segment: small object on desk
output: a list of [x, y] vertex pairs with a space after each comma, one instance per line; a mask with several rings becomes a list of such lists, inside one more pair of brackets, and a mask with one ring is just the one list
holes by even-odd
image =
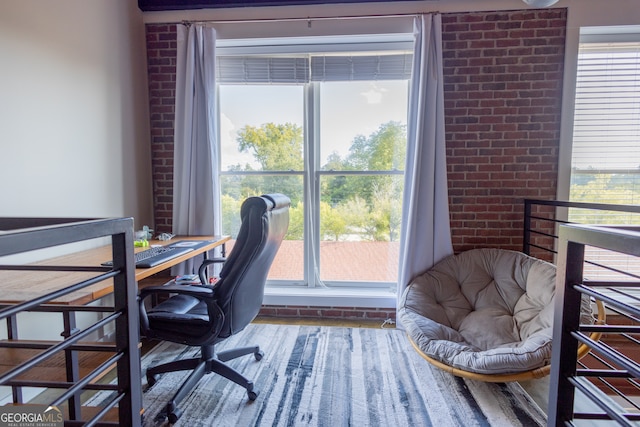
[[200, 277], [196, 274], [188, 274], [186, 275], [182, 275], [176, 276], [175, 281], [176, 284], [181, 284], [185, 285], [192, 284], [201, 284]]
[[158, 240], [165, 241], [171, 240], [175, 235], [170, 233], [162, 233], [157, 236], [157, 238]]
[[207, 243], [206, 242], [200, 241], [190, 241], [184, 240], [186, 241], [179, 241], [172, 244], [172, 246], [177, 247], [190, 247], [201, 246]]
[[145, 237], [144, 235], [145, 240], [149, 240], [153, 238], [153, 232], [154, 230], [149, 228], [147, 225], [144, 225], [142, 230], [145, 232]]
[[[189, 252], [193, 251], [193, 248], [186, 247], [164, 246], [150, 248], [136, 253], [134, 255], [136, 268], [149, 268], [167, 261]], [[113, 266], [113, 261], [108, 261], [101, 264], [109, 267]]]
[[145, 239], [140, 239], [142, 240], [138, 240], [134, 241], [134, 247], [145, 247], [149, 246], [149, 242]]
[[135, 240], [149, 240], [153, 238], [153, 229], [150, 229], [147, 225], [143, 226], [142, 230], [138, 230], [134, 232], [134, 236]]

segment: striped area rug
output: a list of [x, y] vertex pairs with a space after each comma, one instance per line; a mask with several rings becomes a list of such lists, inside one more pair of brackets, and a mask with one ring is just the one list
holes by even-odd
[[[227, 362], [253, 380], [259, 395], [256, 401], [250, 403], [244, 389], [215, 374], [206, 375], [193, 392], [180, 404], [183, 414], [176, 426], [386, 426], [398, 427], [447, 426], [542, 426], [546, 424], [546, 416], [517, 383], [497, 384], [460, 379], [431, 366], [412, 349], [403, 331], [392, 329], [380, 329], [252, 324], [243, 332], [219, 344], [217, 350], [256, 344], [266, 353], [259, 363], [251, 355]], [[160, 426], [168, 424], [160, 413], [170, 396], [184, 378], [184, 373], [164, 374], [155, 385], [143, 393], [144, 426]], [[162, 342], [142, 359], [143, 375], [147, 366], [196, 354], [198, 349]]]

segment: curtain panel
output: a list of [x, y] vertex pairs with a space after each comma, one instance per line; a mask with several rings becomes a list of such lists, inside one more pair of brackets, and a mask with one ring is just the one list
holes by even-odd
[[401, 234], [400, 260], [398, 290], [398, 301], [411, 279], [427, 270], [440, 260], [453, 253], [450, 231], [447, 184], [445, 141], [444, 99], [441, 18], [440, 13], [420, 16], [415, 19], [413, 68], [409, 99], [408, 135], [403, 206], [403, 226]]
[[[177, 59], [174, 148], [173, 223], [172, 233], [178, 235], [212, 235], [221, 233], [220, 206], [220, 187], [218, 170], [219, 158], [219, 145], [217, 141], [218, 116], [216, 100], [215, 56], [216, 36], [215, 29], [201, 25], [177, 25]], [[192, 265], [182, 265], [182, 268], [174, 270], [174, 275], [192, 271]]]

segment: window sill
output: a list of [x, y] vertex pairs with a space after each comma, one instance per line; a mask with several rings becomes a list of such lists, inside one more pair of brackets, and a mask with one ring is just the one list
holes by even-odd
[[265, 295], [263, 301], [264, 305], [287, 305], [319, 307], [351, 307], [374, 308], [396, 308], [396, 294], [387, 289], [366, 289], [344, 288], [301, 288], [277, 286], [270, 286], [265, 289]]

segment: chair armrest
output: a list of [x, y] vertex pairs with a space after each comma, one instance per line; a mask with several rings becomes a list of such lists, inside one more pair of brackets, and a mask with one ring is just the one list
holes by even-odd
[[150, 286], [143, 289], [139, 292], [138, 299], [141, 301], [152, 295], [172, 293], [173, 294], [183, 294], [192, 296], [196, 298], [203, 299], [209, 297], [209, 298], [213, 297], [215, 293], [213, 287], [205, 285], [185, 285], [173, 283], [161, 286]]
[[212, 258], [210, 259], [205, 259], [200, 266], [198, 270], [198, 275], [202, 284], [204, 284], [208, 283], [207, 279], [204, 273], [205, 273], [207, 267], [212, 264], [218, 263], [222, 263], [226, 262], [227, 258]]

